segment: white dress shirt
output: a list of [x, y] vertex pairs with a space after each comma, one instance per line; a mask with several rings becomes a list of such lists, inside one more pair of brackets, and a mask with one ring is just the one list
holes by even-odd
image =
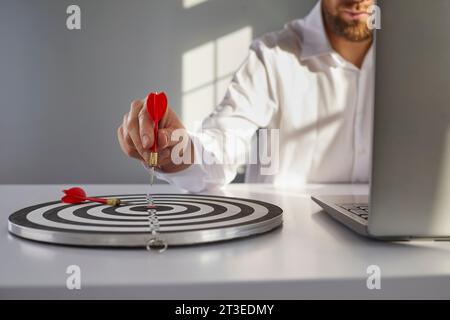
[[[249, 152], [254, 155], [255, 150], [245, 150], [246, 146], [236, 147], [236, 140], [225, 140], [224, 148], [220, 145], [221, 131], [235, 132], [234, 138], [248, 144], [260, 128], [279, 129], [279, 166], [277, 172], [271, 175], [261, 175], [260, 164], [247, 165], [246, 181], [254, 183], [271, 183], [285, 187], [302, 185], [306, 183], [365, 183], [369, 181], [371, 163], [371, 132], [374, 95], [374, 48], [370, 49], [360, 69], [342, 58], [330, 45], [325, 32], [320, 0], [306, 18], [290, 22], [282, 30], [268, 34], [252, 43], [248, 58], [234, 76], [224, 99], [203, 122], [201, 133], [192, 133], [196, 161], [203, 156], [201, 150], [211, 157], [220, 159], [230, 157], [236, 153]], [[157, 173], [157, 177], [190, 191], [197, 192], [214, 187], [223, 186], [233, 181], [239, 165], [198, 163], [181, 172], [173, 174]]]

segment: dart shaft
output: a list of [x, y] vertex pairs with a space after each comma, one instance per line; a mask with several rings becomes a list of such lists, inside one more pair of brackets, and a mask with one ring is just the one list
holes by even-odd
[[112, 206], [115, 206], [126, 205], [126, 203], [121, 201], [120, 199], [114, 198], [105, 199], [97, 198], [92, 198], [88, 197], [84, 199], [88, 201], [95, 202], [105, 204]]

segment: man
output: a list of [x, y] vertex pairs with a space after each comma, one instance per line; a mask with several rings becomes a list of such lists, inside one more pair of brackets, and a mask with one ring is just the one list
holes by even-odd
[[[249, 166], [247, 172], [247, 182], [268, 182], [284, 186], [295, 186], [308, 183], [368, 182], [370, 169], [371, 131], [374, 91], [373, 33], [367, 22], [369, 18], [368, 10], [374, 0], [321, 0], [306, 18], [288, 23], [283, 30], [268, 34], [253, 43], [247, 60], [235, 75], [222, 102], [203, 123], [201, 135], [190, 133], [190, 141], [183, 150], [191, 161], [180, 164], [174, 160], [174, 148], [179, 140], [171, 137], [176, 130], [185, 128], [170, 107], [160, 124], [158, 177], [186, 189], [196, 192], [209, 188], [226, 185], [234, 179], [238, 164], [228, 160], [248, 150], [248, 146], [260, 128], [275, 129], [279, 139], [279, 145], [266, 147], [277, 151], [279, 158], [278, 170], [270, 175], [261, 174], [261, 165]], [[133, 101], [130, 110], [124, 117], [122, 126], [118, 130], [118, 137], [122, 150], [129, 156], [147, 163], [149, 149], [153, 142], [153, 129], [144, 106], [144, 101]], [[206, 157], [218, 160], [204, 163], [201, 159]]]

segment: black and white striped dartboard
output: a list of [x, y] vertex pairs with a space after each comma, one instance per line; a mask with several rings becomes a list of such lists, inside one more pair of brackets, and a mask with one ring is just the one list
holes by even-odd
[[[128, 202], [125, 206], [115, 207], [94, 203], [85, 203], [73, 205], [64, 204], [59, 201], [35, 205], [15, 212], [9, 218], [8, 228], [11, 233], [20, 237], [32, 240], [67, 245], [88, 246], [141, 247], [146, 245], [149, 240], [150, 233], [145, 195], [117, 195], [109, 196]], [[159, 226], [159, 234], [164, 238], [168, 245], [186, 245], [228, 240], [264, 233], [279, 227], [282, 223], [282, 209], [275, 205], [261, 201], [217, 196], [184, 194], [160, 194], [152, 196], [156, 207]]]

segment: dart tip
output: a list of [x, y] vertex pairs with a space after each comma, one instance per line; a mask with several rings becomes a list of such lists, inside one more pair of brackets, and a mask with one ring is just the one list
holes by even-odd
[[153, 166], [151, 169], [150, 182], [150, 184], [153, 185], [154, 181], [154, 176], [155, 172], [154, 172], [155, 170]]

